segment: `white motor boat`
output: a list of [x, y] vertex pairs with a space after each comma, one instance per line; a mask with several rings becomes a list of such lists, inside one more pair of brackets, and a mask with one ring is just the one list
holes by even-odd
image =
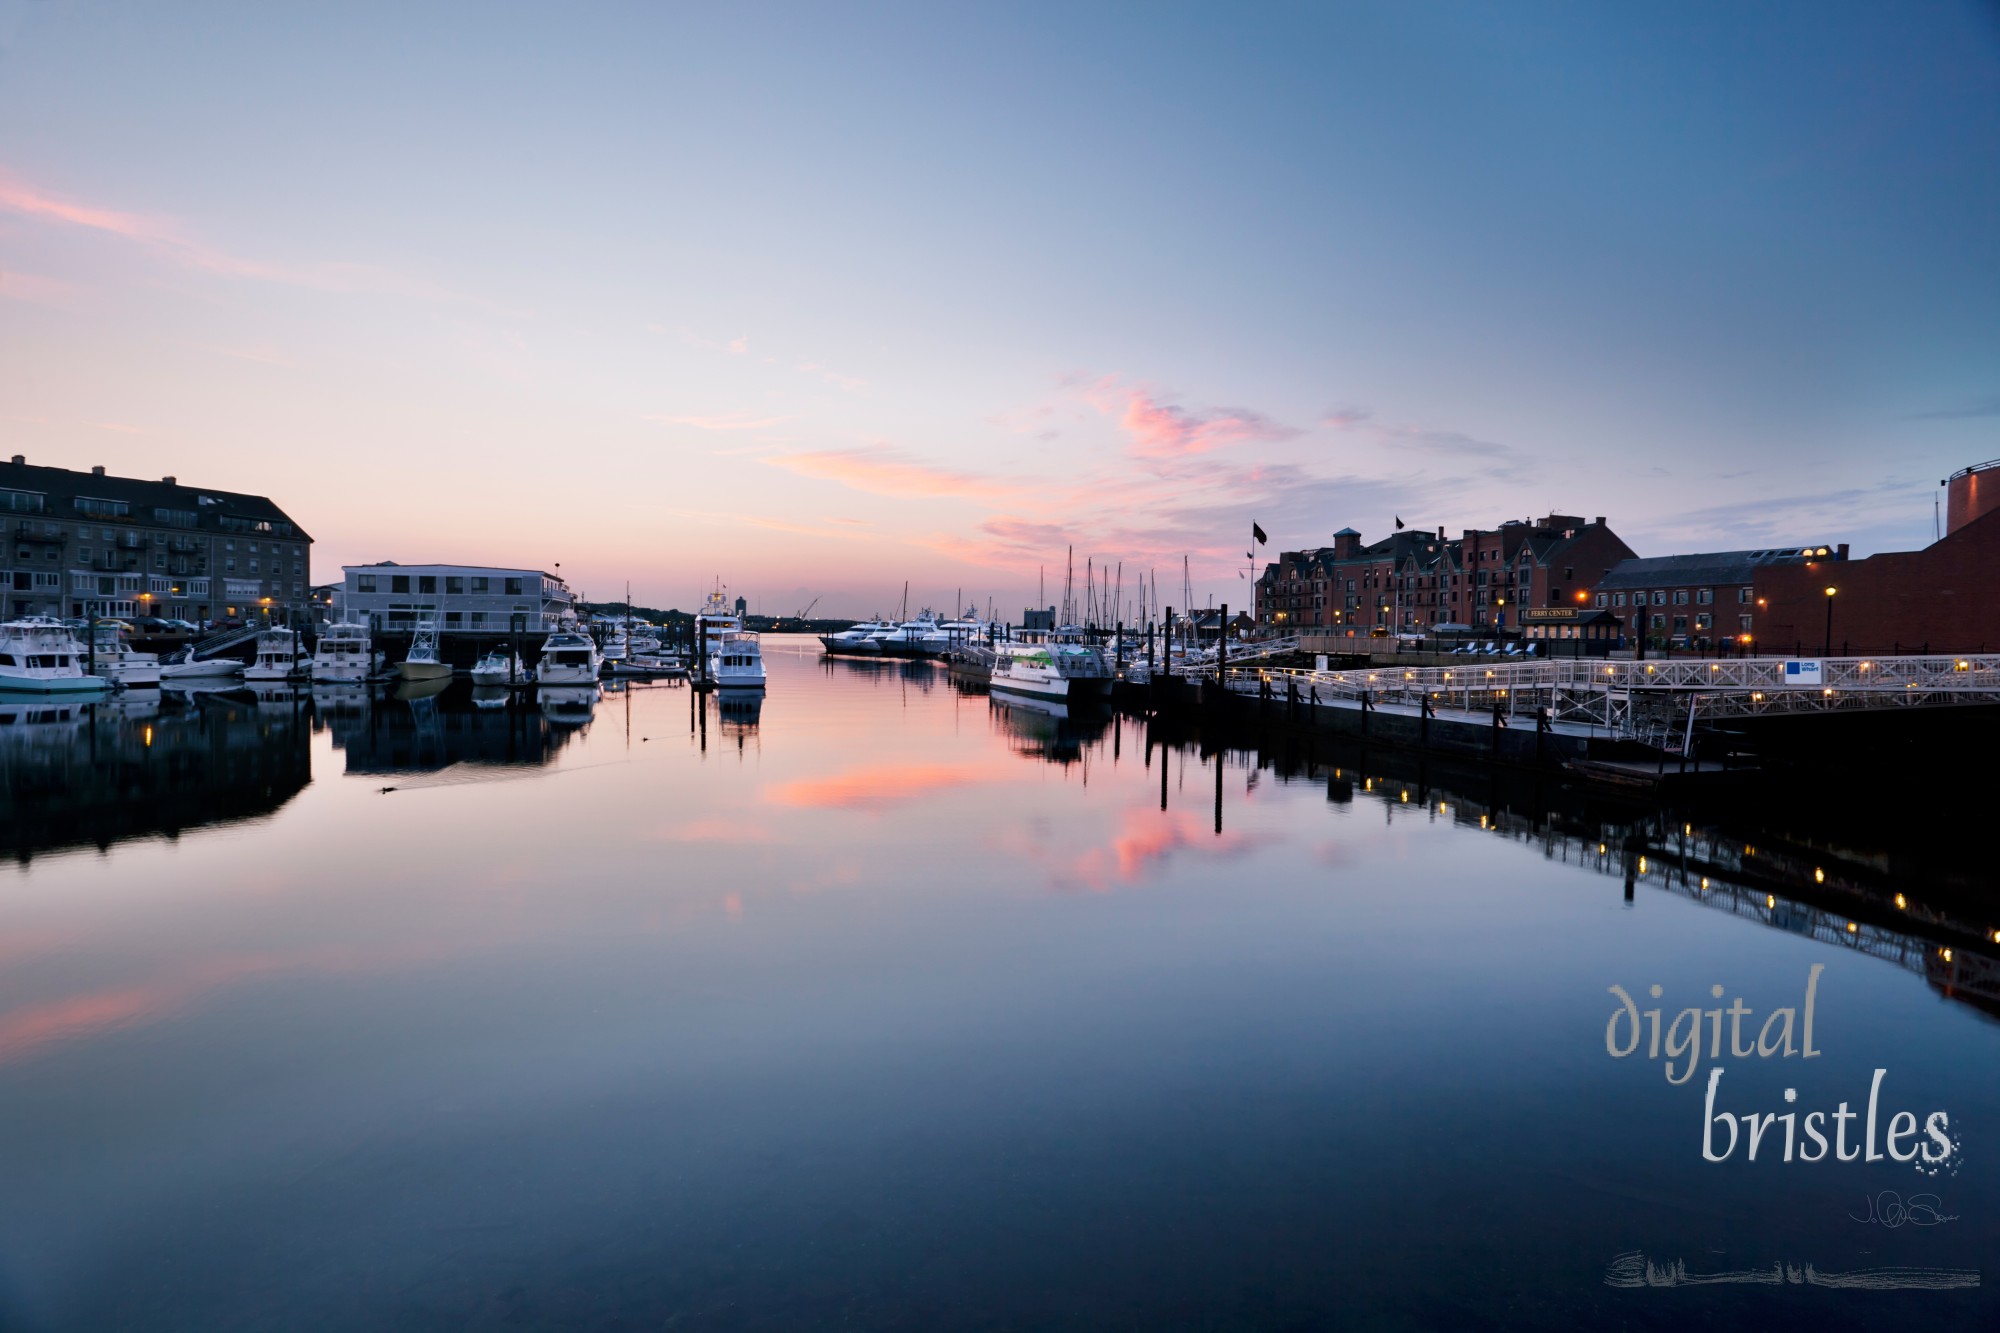
[[1046, 642], [1029, 643], [1007, 642], [996, 645], [990, 683], [992, 691], [1063, 703], [1108, 699], [1114, 674], [1101, 649], [1077, 638], [1064, 638], [1060, 630]]
[[516, 653], [496, 649], [483, 655], [472, 668], [471, 677], [476, 686], [506, 685], [527, 679], [527, 674]]
[[587, 685], [540, 686], [537, 690], [537, 699], [540, 710], [551, 723], [566, 725], [583, 725], [593, 718], [595, 705], [600, 695], [599, 686], [594, 682]]
[[741, 620], [729, 608], [720, 589], [711, 593], [696, 618], [698, 635], [706, 644], [706, 674], [709, 681], [719, 689], [763, 689], [766, 684], [766, 673], [758, 635], [743, 629]]
[[111, 689], [111, 681], [85, 672], [82, 662], [82, 651], [67, 626], [50, 617], [32, 617], [0, 624], [0, 693], [31, 692], [41, 694], [100, 694]]
[[316, 682], [360, 682], [368, 680], [374, 672], [375, 664], [369, 628], [362, 624], [343, 622], [328, 626], [321, 633], [310, 664], [311, 679]]
[[228, 657], [162, 662], [160, 670], [162, 684], [171, 684], [198, 681], [209, 682], [235, 678], [244, 670], [244, 662]]
[[535, 673], [535, 680], [538, 685], [587, 685], [595, 687], [602, 670], [603, 660], [594, 642], [589, 635], [573, 625], [566, 625], [551, 632], [544, 641]]
[[270, 682], [287, 680], [300, 673], [304, 664], [301, 659], [299, 635], [289, 628], [277, 627], [261, 631], [257, 637], [255, 658], [243, 671], [243, 680]]
[[121, 686], [156, 686], [160, 683], [162, 669], [157, 655], [133, 651], [119, 630], [101, 625], [94, 633], [91, 647], [86, 657], [86, 666], [91, 673]]
[[877, 618], [857, 623], [844, 630], [818, 636], [827, 653], [839, 655], [881, 656], [880, 638], [894, 632], [897, 628], [896, 623]]
[[888, 633], [877, 638], [879, 650], [883, 655], [908, 658], [942, 657], [953, 643], [934, 613], [926, 610], [915, 619], [903, 622]]

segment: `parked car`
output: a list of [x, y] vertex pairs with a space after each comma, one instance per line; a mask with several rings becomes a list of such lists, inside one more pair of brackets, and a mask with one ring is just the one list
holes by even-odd
[[192, 635], [200, 632], [199, 627], [188, 621], [181, 619], [170, 619], [165, 622], [174, 633]]
[[131, 618], [130, 623], [139, 633], [151, 636], [172, 632], [170, 622], [163, 618], [155, 616], [136, 616]]

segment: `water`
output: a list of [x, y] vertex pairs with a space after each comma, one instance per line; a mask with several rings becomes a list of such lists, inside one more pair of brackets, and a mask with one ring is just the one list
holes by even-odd
[[[1668, 816], [1394, 755], [1225, 749], [1133, 719], [1058, 719], [961, 691], [928, 665], [824, 663], [773, 638], [768, 700], [693, 708], [687, 688], [645, 687], [523, 710], [347, 689], [56, 709], [0, 705], [7, 870], [0, 884], [0, 1328], [1267, 1329], [1869, 1326], [1993, 1327], [1992, 1289], [1872, 1291], [1788, 1281], [1629, 1289], [1605, 1282], [1630, 1252], [1698, 1274], [1983, 1268], [1995, 1250], [2000, 974], [1982, 885], [1902, 874], [1859, 830], [1844, 853]], [[1780, 1125], [1755, 1160], [1702, 1158], [1703, 1094], [1719, 1063], [1718, 1109], [1751, 1114], [1864, 1109], [1880, 1067], [1879, 1117], [1945, 1110], [1955, 1153], [1929, 1175], [1893, 1162], [1783, 1161]], [[1815, 965], [1815, 1058], [1704, 1058], [1675, 1086], [1657, 1059], [1606, 1053], [1615, 984], [1670, 1022], [1682, 1007], [1800, 1008]]]

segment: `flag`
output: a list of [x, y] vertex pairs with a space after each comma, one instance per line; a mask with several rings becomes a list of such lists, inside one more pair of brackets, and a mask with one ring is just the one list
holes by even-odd
[[1406, 526], [1398, 515], [1394, 520], [1395, 529], [1401, 530]]
[[1253, 521], [1253, 535], [1254, 541], [1258, 544], [1265, 544], [1268, 540], [1267, 535], [1261, 527]]

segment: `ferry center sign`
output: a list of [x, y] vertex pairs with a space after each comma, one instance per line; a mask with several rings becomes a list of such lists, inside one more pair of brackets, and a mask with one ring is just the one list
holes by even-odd
[[1785, 684], [1789, 686], [1819, 686], [1823, 684], [1823, 662], [1818, 659], [1787, 660], [1783, 663]]

